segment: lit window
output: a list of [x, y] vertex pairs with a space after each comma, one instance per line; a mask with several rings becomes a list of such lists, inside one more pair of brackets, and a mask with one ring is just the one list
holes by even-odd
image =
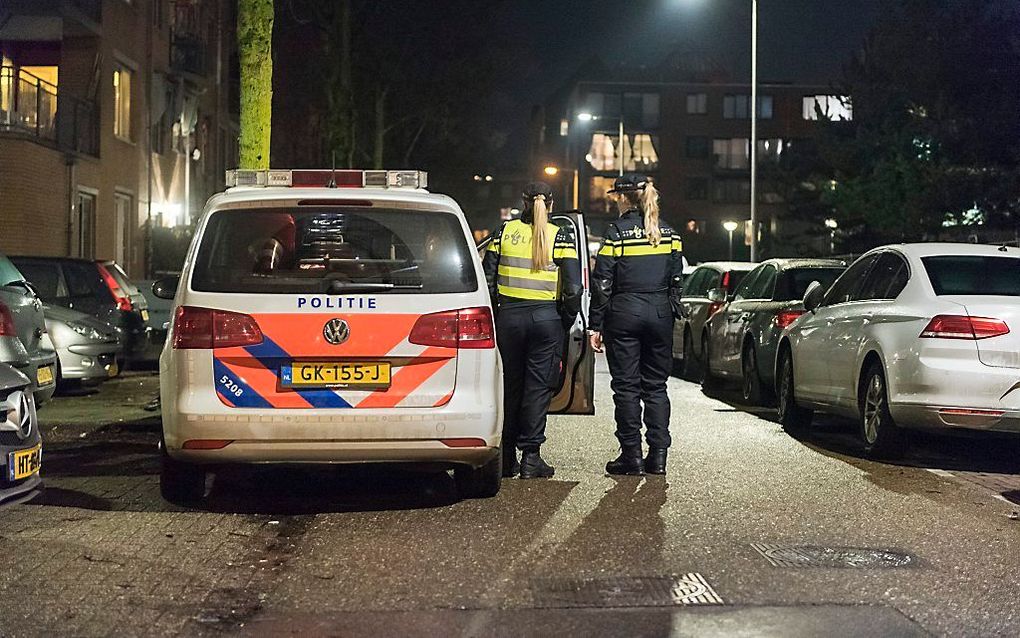
[[770, 139], [758, 140], [758, 158], [778, 162], [786, 147], [784, 140], [776, 138]]
[[748, 138], [734, 138], [730, 139], [715, 139], [713, 143], [713, 153], [716, 159], [716, 168], [733, 169], [740, 170], [749, 168], [750, 142]]
[[803, 119], [810, 120], [826, 119], [832, 121], [849, 121], [853, 119], [850, 97], [829, 95], [803, 96]]
[[687, 104], [686, 111], [689, 114], [698, 114], [700, 115], [707, 114], [708, 110], [708, 96], [704, 93], [700, 93], [696, 94], [688, 94], [686, 97]]
[[569, 135], [569, 120], [563, 118], [560, 123], [560, 136], [565, 137]]
[[773, 96], [769, 95], [764, 96], [759, 96], [758, 101], [759, 108], [758, 109], [758, 115], [759, 119], [773, 119]]
[[113, 76], [114, 96], [114, 134], [119, 138], [131, 141], [131, 96], [132, 74], [128, 69], [120, 66], [115, 69]]
[[[622, 152], [624, 171], [653, 170], [658, 169], [657, 139], [648, 134], [637, 134], [635, 135], [625, 135]], [[619, 145], [619, 136], [603, 133], [597, 133], [592, 135], [592, 142], [586, 159], [593, 168], [598, 171], [616, 171], [620, 169], [617, 161]]]

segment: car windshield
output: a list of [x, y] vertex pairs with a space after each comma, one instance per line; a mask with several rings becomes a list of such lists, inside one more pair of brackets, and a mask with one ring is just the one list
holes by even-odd
[[22, 274], [6, 256], [0, 255], [0, 286], [5, 286], [13, 283], [22, 281], [25, 279]]
[[980, 295], [1003, 296], [1020, 296], [1020, 258], [992, 256], [955, 255], [922, 258], [922, 260], [936, 295], [956, 295], [973, 296]]
[[213, 215], [207, 227], [198, 253], [192, 284], [195, 290], [209, 292], [268, 293], [395, 292], [414, 294], [457, 293], [477, 290], [475, 258], [456, 215], [433, 211], [351, 208], [300, 208], [220, 211]]
[[776, 290], [775, 301], [790, 301], [803, 299], [807, 289], [812, 282], [817, 281], [827, 290], [845, 269], [837, 267], [830, 267], [826, 268], [795, 268], [784, 271]]

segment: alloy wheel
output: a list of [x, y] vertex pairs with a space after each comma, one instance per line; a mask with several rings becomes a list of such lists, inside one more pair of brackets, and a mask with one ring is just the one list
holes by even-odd
[[883, 381], [881, 375], [874, 374], [868, 384], [865, 397], [864, 422], [864, 434], [867, 444], [872, 445], [877, 441], [882, 423], [882, 416], [884, 412], [885, 393]]

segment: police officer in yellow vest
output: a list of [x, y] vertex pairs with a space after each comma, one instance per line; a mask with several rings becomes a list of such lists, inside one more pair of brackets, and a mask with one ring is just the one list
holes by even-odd
[[[496, 308], [497, 342], [503, 363], [504, 381], [503, 476], [510, 477], [519, 474], [522, 479], [552, 477], [555, 470], [542, 459], [539, 449], [545, 440], [546, 417], [549, 405], [560, 380], [567, 331], [579, 312], [581, 296], [581, 271], [573, 236], [547, 220], [553, 201], [552, 190], [546, 183], [536, 182], [528, 185], [523, 192], [523, 212], [520, 218], [506, 222], [494, 235], [483, 260], [483, 265]], [[518, 463], [515, 447], [523, 453]]]

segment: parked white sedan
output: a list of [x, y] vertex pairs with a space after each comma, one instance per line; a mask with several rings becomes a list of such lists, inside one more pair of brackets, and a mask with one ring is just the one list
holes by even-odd
[[826, 291], [815, 285], [804, 295], [807, 313], [790, 326], [782, 338], [777, 359], [777, 390], [780, 421], [789, 430], [807, 427], [815, 410], [855, 417], [868, 456], [893, 456], [903, 451], [906, 441], [902, 428], [955, 428], [1020, 433], [1020, 311], [1020, 249], [968, 244], [931, 243], [881, 247], [862, 256]]

